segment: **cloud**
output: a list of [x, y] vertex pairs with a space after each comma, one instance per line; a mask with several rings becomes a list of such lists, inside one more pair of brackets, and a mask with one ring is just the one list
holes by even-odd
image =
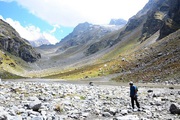
[[33, 14], [42, 19], [46, 21], [52, 25], [56, 24], [64, 26], [69, 26], [73, 27], [80, 23], [87, 21], [88, 22], [96, 24], [108, 24], [112, 18], [123, 18], [127, 20], [128, 19], [132, 16], [136, 14], [148, 1], [149, 0], [13, 0], [15, 1], [20, 5], [25, 8], [27, 9]]
[[59, 25], [53, 25], [54, 28], [49, 32], [52, 33], [56, 32], [57, 28], [61, 28], [60, 27]]
[[26, 39], [30, 41], [34, 41], [40, 39], [47, 39], [51, 44], [55, 44], [56, 43], [60, 41], [57, 39], [52, 35], [50, 34], [52, 33], [45, 32], [41, 32], [40, 28], [37, 27], [32, 25], [27, 26], [23, 27], [20, 23], [19, 21], [16, 21], [10, 18], [8, 18], [4, 19], [1, 15], [0, 18], [1, 19], [2, 19], [8, 23], [14, 28], [15, 28], [18, 33], [19, 33], [21, 37]]
[[60, 42], [55, 38], [57, 37], [53, 36], [50, 34], [46, 32], [44, 32], [43, 35], [47, 40], [51, 40], [49, 42], [52, 44], [56, 44], [54, 43]]

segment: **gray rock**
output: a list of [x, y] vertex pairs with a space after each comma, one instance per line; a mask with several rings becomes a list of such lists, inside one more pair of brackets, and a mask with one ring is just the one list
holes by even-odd
[[87, 112], [83, 112], [85, 113], [82, 113], [83, 118], [84, 117], [87, 117], [91, 114]]
[[153, 90], [149, 90], [147, 91], [148, 93], [153, 92]]
[[128, 114], [128, 110], [121, 110], [121, 114], [123, 115], [127, 115]]
[[79, 115], [77, 114], [71, 114], [67, 116], [74, 119], [78, 119], [79, 117]]
[[169, 87], [169, 89], [174, 89], [174, 87]]
[[102, 115], [104, 117], [110, 117], [112, 115], [108, 112], [103, 112]]
[[40, 109], [41, 105], [41, 101], [40, 100], [36, 100], [34, 101], [29, 104], [29, 108], [33, 110], [34, 111], [38, 111]]
[[171, 114], [176, 114], [180, 115], [180, 110], [175, 104], [171, 104], [170, 107], [169, 111], [170, 111]]
[[115, 116], [117, 112], [118, 114], [118, 112], [117, 108], [112, 108], [112, 106], [109, 110], [109, 113], [114, 116], [114, 114]]
[[8, 120], [6, 115], [2, 114], [2, 116], [0, 113], [0, 120]]

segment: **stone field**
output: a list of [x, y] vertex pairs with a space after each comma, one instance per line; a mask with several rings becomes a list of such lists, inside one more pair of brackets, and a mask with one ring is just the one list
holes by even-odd
[[[129, 93], [129, 86], [98, 85], [80, 84], [76, 84], [53, 82], [20, 82], [1, 81], [0, 86], [0, 120], [179, 120], [180, 116], [178, 112], [180, 104], [180, 88], [166, 87], [157, 88], [149, 87], [138, 87], [138, 99], [141, 107], [140, 111], [131, 108]], [[175, 107], [171, 106], [174, 105]]]

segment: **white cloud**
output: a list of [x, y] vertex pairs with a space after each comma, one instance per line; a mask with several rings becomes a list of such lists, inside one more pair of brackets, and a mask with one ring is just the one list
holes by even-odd
[[84, 21], [90, 22], [96, 24], [106, 24], [110, 22], [110, 19], [115, 18], [123, 18], [127, 20], [129, 18], [137, 13], [148, 1], [149, 0], [13, 0], [16, 1], [22, 6], [27, 9], [33, 14], [44, 20], [48, 22], [52, 25], [56, 24], [66, 26], [75, 26], [79, 23], [86, 22]]
[[56, 32], [57, 28], [61, 28], [59, 27], [61, 26], [57, 25], [52, 26], [55, 27], [49, 32], [52, 33]]
[[56, 43], [60, 41], [54, 37], [54, 36], [47, 32], [41, 32], [40, 28], [39, 28], [35, 26], [31, 25], [24, 27], [20, 24], [21, 23], [10, 18], [8, 18], [4, 19], [1, 15], [0, 18], [1, 19], [2, 19], [8, 23], [14, 28], [15, 28], [18, 33], [19, 33], [21, 37], [26, 39], [30, 41], [34, 41], [40, 39], [47, 39], [51, 44], [55, 44]]
[[56, 44], [54, 43], [60, 42], [55, 38], [57, 37], [55, 37], [50, 34], [46, 32], [44, 32], [43, 35], [47, 40], [50, 40], [51, 44]]

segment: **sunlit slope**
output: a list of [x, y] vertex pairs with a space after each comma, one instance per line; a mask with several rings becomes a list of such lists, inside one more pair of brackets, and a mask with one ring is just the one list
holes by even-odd
[[173, 80], [177, 79], [178, 80], [180, 76], [179, 72], [180, 72], [179, 54], [180, 52], [178, 45], [180, 44], [180, 30], [174, 33], [173, 33], [161, 40], [156, 41], [159, 35], [159, 32], [156, 33], [144, 42], [142, 43], [138, 41], [138, 31], [137, 31], [130, 35], [132, 37], [127, 38], [126, 40], [122, 41], [114, 47], [112, 51], [111, 50], [105, 54], [104, 53], [104, 57], [99, 58], [93, 65], [84, 66], [79, 68], [73, 68], [55, 75], [48, 76], [47, 78], [51, 78], [72, 79], [82, 79], [94, 77], [103, 76], [111, 74], [119, 74], [119, 77], [113, 79], [117, 81], [122, 81], [122, 82], [131, 80], [138, 81], [145, 81], [143, 82], [152, 81], [163, 81], [171, 79]]
[[21, 59], [19, 58], [12, 58], [12, 56], [8, 56], [10, 55], [4, 52], [0, 51], [0, 78], [9, 78], [7, 79], [12, 78], [12, 79], [19, 78], [23, 78], [20, 76], [23, 76], [24, 70], [15, 59]]
[[105, 50], [109, 51], [109, 47], [108, 47], [105, 49], [101, 48], [98, 52], [93, 54], [87, 55], [86, 54], [87, 49], [93, 44], [98, 41], [114, 40], [117, 39], [121, 30], [118, 30], [111, 33], [107, 34], [106, 34], [100, 38], [99, 39], [91, 40], [83, 44], [69, 47], [66, 49], [62, 51], [58, 51], [58, 46], [44, 46], [40, 48], [36, 48], [36, 49], [40, 54], [41, 52], [41, 59], [40, 59], [34, 63], [32, 63], [30, 64], [33, 69], [32, 71], [26, 72], [26, 77], [42, 77], [55, 75], [65, 73], [69, 71], [80, 69], [83, 67], [89, 66], [97, 64], [97, 60], [101, 58], [106, 52]]
[[[69, 69], [65, 71], [61, 71], [61, 73], [57, 73], [53, 75], [47, 76], [47, 78], [51, 78], [68, 79], [81, 79], [94, 77], [103, 76], [116, 73], [120, 73], [126, 69], [126, 65], [129, 64], [128, 61], [128, 59], [132, 59], [130, 57], [126, 57], [128, 56], [137, 49], [141, 49], [135, 47], [139, 46], [138, 38], [140, 37], [140, 32], [138, 27], [134, 32], [128, 33], [127, 34], [117, 45], [99, 50], [96, 54], [91, 54], [93, 55], [89, 56], [89, 65], [88, 62], [82, 66], [81, 64], [83, 61], [82, 59], [77, 66], [70, 67]], [[112, 39], [113, 40], [117, 39], [120, 31], [119, 32], [117, 31], [116, 33], [107, 35], [102, 38], [101, 41]], [[92, 58], [96, 57], [94, 58], [97, 58], [92, 62], [91, 63]]]
[[144, 49], [137, 51], [132, 54], [131, 53], [132, 58], [134, 57], [130, 63], [126, 68], [130, 71], [129, 72], [123, 74], [114, 80], [121, 81], [131, 80], [140, 81], [152, 81], [161, 82], [167, 80], [173, 80], [171, 81], [178, 80], [180, 77], [180, 61], [179, 63], [180, 58], [179, 53], [180, 55], [180, 47], [178, 47], [180, 44], [180, 30], [174, 33], [173, 33], [161, 40], [148, 46], [144, 46]]

